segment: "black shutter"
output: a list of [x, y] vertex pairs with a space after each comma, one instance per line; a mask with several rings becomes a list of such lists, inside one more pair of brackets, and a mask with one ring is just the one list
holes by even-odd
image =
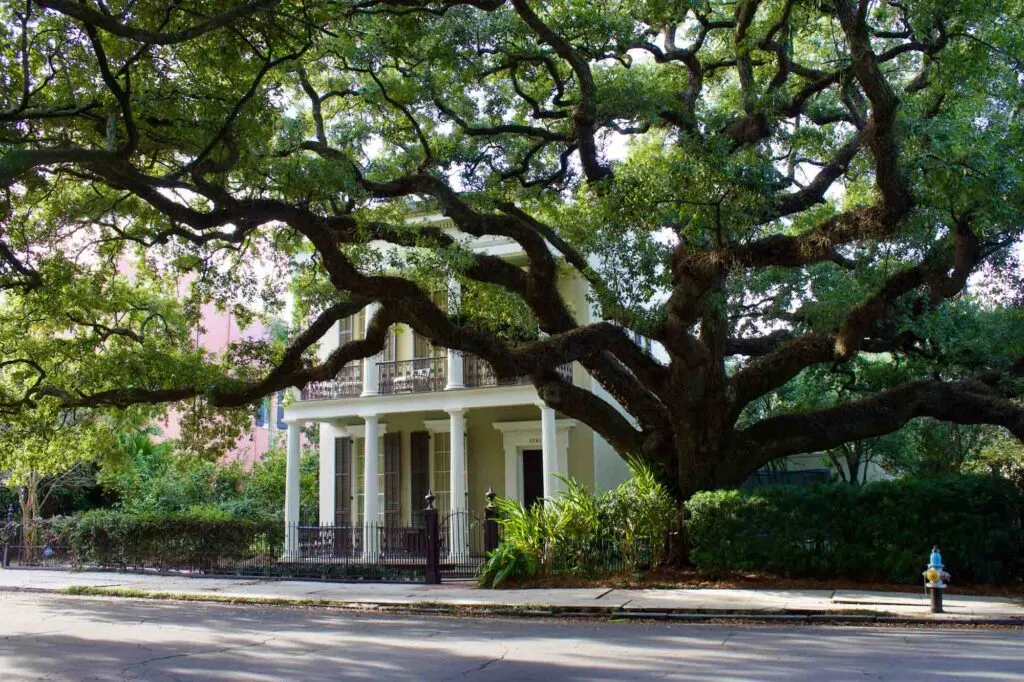
[[341, 437], [335, 439], [335, 526], [351, 526], [351, 516], [352, 488], [351, 484], [352, 472], [352, 440], [348, 437]]
[[420, 528], [424, 527], [424, 518], [425, 498], [429, 490], [429, 433], [424, 431], [410, 433], [411, 449], [411, 462], [410, 475], [412, 512], [411, 516], [412, 526]]
[[400, 506], [401, 502], [400, 481], [400, 455], [401, 433], [385, 433], [384, 438], [384, 522], [386, 527], [394, 528], [401, 526], [401, 519]]

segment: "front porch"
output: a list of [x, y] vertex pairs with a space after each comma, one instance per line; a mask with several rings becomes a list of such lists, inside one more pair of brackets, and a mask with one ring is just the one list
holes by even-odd
[[[367, 409], [366, 398], [335, 406], [331, 417], [322, 414], [323, 403], [311, 414], [312, 406], [301, 403], [287, 410], [288, 442], [285, 521], [286, 533], [285, 559], [292, 560], [335, 560], [368, 563], [422, 562], [424, 543], [424, 498], [432, 491], [440, 520], [442, 555], [454, 562], [475, 560], [484, 554], [483, 512], [486, 490], [530, 504], [540, 498], [557, 495], [562, 486], [559, 475], [591, 480], [594, 473], [584, 437], [571, 448], [575, 421], [557, 418], [555, 411], [540, 403], [490, 406], [467, 400], [474, 407], [451, 407], [401, 410], [414, 404], [396, 403], [393, 395], [388, 406], [394, 412], [354, 415]], [[299, 526], [299, 483], [300, 429], [314, 420], [320, 429], [319, 526]], [[456, 392], [465, 397], [481, 392], [468, 390]]]

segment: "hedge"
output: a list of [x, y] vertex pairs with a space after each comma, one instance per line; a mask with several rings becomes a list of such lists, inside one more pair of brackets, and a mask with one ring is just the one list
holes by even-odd
[[686, 503], [690, 559], [700, 571], [717, 575], [737, 571], [754, 571], [790, 577], [833, 578], [913, 584], [920, 581], [931, 547], [937, 544], [953, 580], [960, 583], [1008, 584], [1024, 580], [1024, 534], [1021, 523], [1024, 495], [1007, 481], [983, 477], [960, 477], [934, 480], [905, 479], [872, 483], [858, 488], [841, 484], [802, 488], [784, 486], [763, 488], [748, 494], [733, 490], [698, 493]]
[[48, 535], [66, 548], [75, 563], [128, 568], [150, 568], [192, 570], [211, 570], [246, 563], [269, 561], [280, 556], [283, 546], [283, 525], [274, 519], [258, 521], [226, 518], [204, 513], [132, 514], [109, 510], [96, 510], [72, 516], [49, 519]]

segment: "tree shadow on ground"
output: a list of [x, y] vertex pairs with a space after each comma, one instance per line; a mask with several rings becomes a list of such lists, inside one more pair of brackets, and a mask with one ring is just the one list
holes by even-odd
[[387, 616], [313, 609], [146, 602], [10, 595], [1, 601], [9, 635], [0, 639], [0, 665], [5, 679], [220, 680], [600, 680], [839, 680], [871, 678], [885, 680], [1020, 679], [1020, 633], [1003, 631], [785, 627], [777, 628]]

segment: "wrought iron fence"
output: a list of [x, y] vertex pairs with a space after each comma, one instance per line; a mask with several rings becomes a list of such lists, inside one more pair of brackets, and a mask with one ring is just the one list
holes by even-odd
[[[0, 522], [3, 567], [87, 568], [170, 572], [185, 574], [324, 579], [330, 580], [425, 581], [429, 562], [433, 561], [443, 579], [475, 578], [487, 550], [483, 515], [466, 512], [452, 513], [439, 522], [436, 510], [426, 512], [426, 527], [396, 526], [372, 523], [352, 526], [305, 525], [258, 527], [242, 538], [236, 531], [225, 545], [189, 531], [168, 533], [156, 543], [146, 540], [137, 544], [107, 537], [88, 544], [70, 542], [65, 526], [46, 521], [23, 524], [16, 521]], [[433, 554], [429, 540], [432, 525], [435, 541]], [[493, 547], [497, 545], [497, 532], [492, 529]]]
[[442, 579], [468, 579], [475, 578], [486, 558], [487, 552], [495, 547], [487, 547], [486, 515], [467, 511], [457, 511], [447, 515], [439, 521], [439, 537], [441, 545], [439, 549], [439, 562]]
[[447, 357], [434, 357], [418, 358], [410, 360], [381, 362], [377, 364], [379, 380], [378, 390], [382, 394], [413, 393], [441, 391], [445, 389], [447, 382]]
[[363, 386], [363, 371], [362, 362], [356, 362], [344, 367], [332, 380], [308, 383], [301, 391], [301, 400], [328, 400], [349, 397], [356, 397], [362, 394]]

